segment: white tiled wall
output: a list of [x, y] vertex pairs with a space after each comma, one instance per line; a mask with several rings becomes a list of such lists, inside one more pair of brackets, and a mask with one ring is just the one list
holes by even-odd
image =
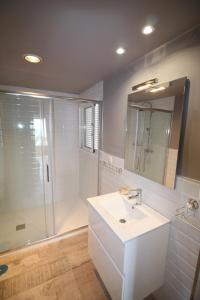
[[[193, 280], [200, 244], [200, 231], [185, 223], [175, 217], [176, 209], [181, 207], [190, 197], [197, 199], [199, 202], [200, 192], [200, 182], [193, 181], [185, 178], [179, 177], [177, 178], [176, 189], [172, 190], [139, 176], [124, 169], [124, 160], [101, 151], [101, 160], [108, 162], [119, 168], [122, 168], [122, 173], [119, 174], [107, 168], [101, 164], [100, 181], [100, 192], [102, 194], [118, 190], [120, 185], [127, 185], [131, 187], [140, 187], [143, 191], [143, 201], [150, 206], [172, 220], [166, 267], [166, 277], [164, 286], [160, 290], [155, 293], [156, 298], [160, 300], [185, 300], [190, 298], [190, 293], [192, 286]], [[198, 221], [200, 222], [200, 217]]]
[[[1, 122], [0, 127], [0, 158], [3, 163], [4, 168], [0, 164], [0, 213], [5, 213], [13, 211], [32, 208], [43, 205], [43, 189], [42, 166], [42, 150], [40, 138], [41, 126], [38, 122], [40, 119], [40, 113], [41, 107], [40, 100], [32, 100], [26, 97], [13, 97], [15, 96], [1, 94], [0, 99], [0, 118]], [[37, 129], [34, 121], [37, 121], [38, 126]]]
[[[98, 194], [98, 154], [97, 152], [93, 153], [80, 149], [79, 152], [79, 179], [80, 197], [83, 201], [84, 200], [88, 197], [90, 197], [94, 196]], [[100, 81], [86, 90], [81, 93], [80, 96], [81, 97], [88, 99], [96, 100], [101, 101], [103, 100], [103, 81]]]
[[95, 100], [102, 101], [103, 99], [103, 81], [100, 81], [98, 82], [86, 90], [82, 92], [79, 96], [85, 98]]
[[85, 200], [89, 197], [96, 196], [98, 193], [98, 154], [96, 153], [92, 153], [88, 151], [81, 149], [79, 151], [79, 179], [80, 199]]
[[65, 221], [73, 210], [75, 205], [79, 199], [79, 157], [78, 134], [78, 106], [76, 103], [68, 102], [60, 100], [56, 100], [54, 103], [54, 153], [55, 151], [54, 160], [55, 177], [54, 180], [54, 190], [55, 222], [56, 232], [58, 232], [60, 228]]
[[66, 195], [71, 199], [78, 199], [78, 193], [77, 188], [79, 180], [78, 175], [79, 166], [78, 161], [79, 154], [78, 137], [78, 106], [76, 103], [68, 102], [60, 100], [56, 100], [54, 103], [54, 132], [55, 170], [55, 201], [66, 201]]

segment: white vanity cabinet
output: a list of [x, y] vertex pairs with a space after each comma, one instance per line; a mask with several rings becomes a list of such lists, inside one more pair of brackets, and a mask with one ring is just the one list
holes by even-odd
[[111, 220], [109, 225], [109, 218], [111, 218], [108, 214], [102, 215], [104, 212], [98, 211], [89, 199], [89, 239], [88, 237], [89, 253], [91, 258], [112, 299], [115, 300], [121, 299], [126, 300], [141, 300], [162, 286], [164, 279], [165, 264], [168, 240], [169, 228], [169, 219], [160, 226], [128, 240], [124, 240], [120, 238], [119, 229], [124, 230], [123, 224], [119, 224], [118, 232], [114, 232], [116, 228], [111, 225], [116, 221]]

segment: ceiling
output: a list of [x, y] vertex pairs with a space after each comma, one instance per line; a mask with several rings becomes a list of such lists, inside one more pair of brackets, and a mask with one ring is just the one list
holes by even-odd
[[[6, 0], [0, 0], [0, 85], [11, 85], [64, 92], [80, 92], [122, 68], [129, 63], [169, 40], [200, 23], [200, 0], [186, 0], [133, 0], [129, 1], [107, 0]], [[25, 62], [21, 56], [26, 53], [35, 53], [43, 58], [43, 63], [36, 65]], [[152, 35], [146, 36], [141, 34], [142, 27], [149, 22], [155, 25], [156, 29]], [[118, 56], [114, 50], [119, 46], [123, 46], [128, 51], [122, 56]]]

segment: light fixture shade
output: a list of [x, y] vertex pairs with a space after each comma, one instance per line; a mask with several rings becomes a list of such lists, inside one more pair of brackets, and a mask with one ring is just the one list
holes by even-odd
[[158, 86], [160, 87], [156, 87], [150, 90], [151, 93], [153, 93], [161, 91], [166, 89], [166, 87], [164, 86]]
[[155, 78], [151, 79], [147, 81], [141, 83], [132, 87], [132, 90], [135, 91], [142, 90], [146, 88], [148, 88], [152, 86], [157, 83], [158, 83], [158, 78]]

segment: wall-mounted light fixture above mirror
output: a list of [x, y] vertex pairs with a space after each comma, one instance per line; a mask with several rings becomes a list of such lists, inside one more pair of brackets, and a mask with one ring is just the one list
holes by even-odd
[[171, 188], [174, 188], [178, 157], [183, 114], [185, 89], [187, 78], [182, 78], [169, 82], [152, 86], [149, 88], [141, 91], [137, 91], [128, 95], [127, 124], [127, 128], [125, 152], [125, 168], [147, 178]]

